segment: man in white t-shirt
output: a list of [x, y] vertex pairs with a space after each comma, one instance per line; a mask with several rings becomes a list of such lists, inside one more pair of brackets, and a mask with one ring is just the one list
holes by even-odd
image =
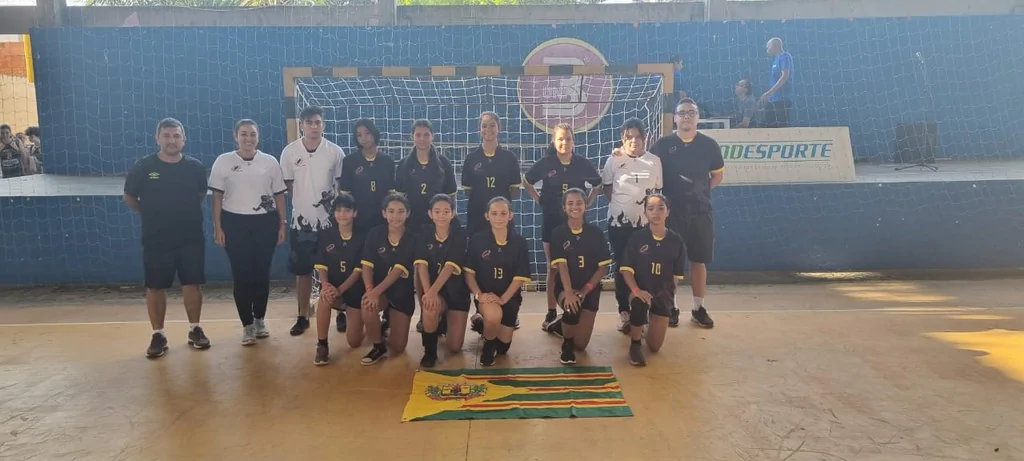
[[281, 156], [281, 166], [292, 204], [289, 269], [296, 277], [296, 296], [298, 307], [298, 317], [289, 334], [299, 336], [310, 327], [308, 316], [312, 286], [313, 262], [316, 251], [318, 231], [333, 227], [331, 220], [332, 203], [339, 189], [338, 181], [341, 176], [344, 153], [339, 146], [323, 138], [324, 124], [322, 107], [310, 106], [300, 112], [300, 124], [303, 136], [285, 147]]
[[[622, 147], [607, 159], [601, 174], [605, 197], [609, 200], [608, 213], [608, 234], [616, 262], [620, 264], [626, 245], [633, 233], [647, 225], [644, 209], [645, 198], [650, 194], [660, 191], [663, 185], [661, 159], [645, 150], [646, 129], [642, 121], [636, 118], [631, 118], [624, 123], [621, 130], [622, 136]], [[624, 281], [620, 272], [615, 270], [615, 293], [620, 315], [619, 330], [627, 334], [630, 326], [629, 317], [629, 290]]]

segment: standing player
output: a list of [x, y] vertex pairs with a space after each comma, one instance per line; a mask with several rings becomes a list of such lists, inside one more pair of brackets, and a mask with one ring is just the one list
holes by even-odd
[[555, 279], [553, 291], [563, 311], [562, 320], [563, 341], [560, 358], [561, 364], [574, 364], [576, 360], [575, 350], [584, 350], [590, 341], [599, 305], [601, 288], [600, 280], [608, 273], [607, 268], [612, 262], [607, 242], [601, 229], [594, 225], [585, 222], [586, 196], [582, 189], [571, 188], [563, 196], [563, 205], [568, 221], [553, 231], [551, 241], [551, 263], [559, 274]]
[[[664, 193], [676, 211], [669, 217], [669, 227], [683, 238], [691, 264], [691, 281], [693, 297], [692, 321], [703, 328], [713, 328], [714, 324], [703, 304], [706, 291], [707, 275], [706, 264], [713, 262], [714, 238], [714, 222], [712, 213], [711, 190], [722, 182], [724, 171], [724, 163], [719, 145], [715, 140], [697, 131], [697, 123], [700, 117], [698, 105], [691, 99], [682, 99], [675, 109], [675, 120], [677, 131], [658, 140], [650, 150], [661, 159], [664, 182]], [[679, 309], [673, 308], [668, 326], [677, 327], [679, 322]]]
[[196, 349], [207, 349], [212, 345], [200, 325], [202, 302], [201, 285], [205, 283], [205, 237], [203, 233], [202, 202], [206, 196], [208, 184], [205, 169], [199, 160], [181, 153], [186, 139], [182, 124], [177, 119], [167, 118], [158, 123], [156, 136], [159, 152], [138, 160], [127, 173], [124, 189], [124, 200], [129, 207], [141, 216], [143, 256], [147, 311], [154, 332], [146, 352], [148, 358], [162, 357], [169, 347], [164, 327], [166, 308], [166, 289], [170, 288], [176, 275], [180, 283], [189, 325], [188, 344]]
[[363, 340], [363, 327], [360, 313], [362, 296], [365, 292], [361, 274], [362, 269], [361, 260], [365, 235], [354, 228], [354, 220], [357, 216], [357, 204], [351, 195], [343, 192], [334, 200], [332, 208], [335, 227], [323, 230], [319, 236], [318, 249], [315, 266], [321, 283], [321, 290], [316, 314], [318, 338], [314, 361], [314, 365], [326, 365], [329, 361], [328, 332], [332, 310], [339, 310], [339, 317], [352, 317], [352, 324], [346, 333], [349, 345], [354, 348], [359, 347]]
[[[637, 366], [646, 366], [641, 340], [646, 336], [647, 346], [651, 352], [657, 352], [663, 345], [670, 315], [674, 308], [674, 298], [678, 280], [683, 280], [686, 257], [686, 247], [680, 236], [666, 226], [666, 220], [669, 216], [669, 203], [662, 194], [653, 194], [647, 198], [645, 206], [646, 215], [649, 221], [649, 227], [635, 232], [628, 242], [620, 271], [631, 293], [631, 318], [629, 358], [630, 363]], [[650, 327], [645, 333], [643, 328], [650, 320]]]
[[413, 123], [413, 139], [415, 146], [413, 150], [397, 167], [395, 190], [407, 195], [410, 207], [409, 221], [407, 227], [418, 233], [421, 228], [431, 222], [428, 213], [431, 199], [434, 195], [443, 193], [454, 197], [458, 188], [451, 162], [444, 154], [439, 154], [433, 144], [433, 127], [429, 121], [421, 119]]
[[212, 168], [208, 187], [213, 192], [212, 207], [216, 243], [225, 247], [232, 270], [234, 299], [243, 330], [241, 344], [254, 345], [257, 338], [266, 338], [270, 335], [264, 320], [268, 304], [270, 285], [270, 269], [275, 247], [285, 241], [287, 220], [283, 195], [286, 190], [280, 165], [274, 157], [257, 150], [259, 135], [256, 123], [248, 118], [236, 123], [235, 134], [238, 150], [219, 155]]
[[[552, 142], [543, 158], [533, 164], [524, 177], [523, 182], [527, 192], [542, 207], [542, 239], [546, 260], [551, 262], [550, 241], [552, 231], [566, 220], [561, 204], [562, 195], [570, 188], [586, 190], [588, 184], [595, 189], [590, 192], [587, 203], [588, 208], [597, 198], [601, 177], [594, 165], [586, 159], [574, 153], [574, 143], [572, 127], [563, 123], [555, 126], [552, 133]], [[547, 297], [548, 311], [542, 326], [542, 330], [558, 332], [556, 301], [552, 288], [555, 275], [554, 269], [549, 263], [545, 282]], [[536, 190], [534, 184], [543, 180], [543, 185], [540, 195]]]
[[486, 216], [486, 207], [491, 199], [499, 196], [504, 197], [511, 202], [518, 195], [522, 177], [520, 171], [519, 160], [515, 153], [499, 145], [498, 139], [501, 126], [499, 117], [496, 113], [488, 111], [481, 114], [480, 119], [481, 146], [470, 152], [465, 160], [462, 172], [462, 186], [468, 198], [466, 219], [469, 235], [489, 228]]
[[[402, 353], [407, 346], [410, 322], [415, 309], [415, 295], [413, 279], [410, 272], [414, 262], [413, 255], [416, 236], [406, 224], [409, 211], [409, 203], [406, 196], [397, 193], [387, 196], [382, 211], [388, 224], [373, 229], [366, 239], [362, 259], [363, 280], [366, 290], [361, 302], [361, 320], [365, 327], [366, 334], [373, 343], [373, 347], [362, 359], [363, 366], [376, 363], [388, 354], [388, 345], [394, 353]], [[384, 342], [379, 314], [385, 310], [390, 311], [389, 320], [392, 327], [387, 339], [389, 344]]]
[[[621, 266], [626, 243], [635, 231], [647, 226], [643, 203], [647, 195], [661, 191], [662, 185], [662, 164], [659, 158], [645, 150], [646, 129], [642, 121], [636, 118], [631, 118], [622, 125], [622, 146], [618, 156], [613, 155], [608, 158], [602, 171], [602, 180], [604, 193], [608, 200], [608, 235], [617, 264]], [[619, 330], [625, 333], [629, 333], [629, 291], [624, 282], [621, 272], [615, 271], [615, 295], [620, 316]]]
[[[462, 267], [466, 255], [467, 236], [454, 217], [454, 199], [445, 194], [437, 194], [431, 200], [430, 216], [433, 222], [431, 227], [421, 232], [414, 252], [416, 273], [421, 291], [420, 301], [423, 326], [422, 337], [424, 349], [424, 355], [420, 363], [422, 367], [433, 368], [437, 361], [437, 344], [439, 334], [446, 334], [447, 349], [453, 353], [461, 350], [465, 335], [465, 330], [470, 303], [469, 291], [462, 273]], [[448, 324], [452, 326], [451, 332], [446, 331]]]
[[[355, 201], [357, 213], [355, 215], [355, 231], [364, 236], [374, 227], [386, 224], [380, 212], [382, 201], [394, 188], [395, 162], [388, 154], [379, 151], [380, 133], [373, 121], [365, 118], [355, 121], [353, 135], [360, 155], [347, 155], [343, 161], [340, 184], [341, 191], [350, 193]], [[347, 311], [339, 311], [337, 318], [337, 331], [342, 332], [346, 331]]]
[[331, 206], [336, 193], [336, 183], [341, 176], [344, 154], [341, 148], [323, 137], [324, 125], [322, 107], [310, 106], [301, 111], [300, 120], [303, 136], [285, 147], [281, 156], [281, 165], [285, 182], [291, 197], [293, 215], [291, 224], [289, 269], [296, 277], [296, 296], [298, 307], [298, 317], [289, 334], [296, 336], [303, 334], [310, 326], [308, 314], [311, 309], [310, 299], [312, 287], [313, 260], [316, 252], [317, 232], [330, 227]]
[[523, 284], [530, 281], [530, 263], [526, 239], [507, 227], [513, 216], [509, 201], [503, 197], [495, 197], [489, 202], [487, 218], [491, 228], [472, 236], [468, 247], [464, 269], [468, 286], [482, 315], [483, 324], [482, 333], [484, 341], [480, 360], [481, 366], [494, 366], [495, 354], [506, 354], [510, 347], [522, 299], [520, 290]]

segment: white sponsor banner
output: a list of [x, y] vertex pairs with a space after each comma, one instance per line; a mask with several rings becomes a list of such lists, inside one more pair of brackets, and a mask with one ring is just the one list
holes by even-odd
[[704, 134], [713, 138], [719, 143], [726, 166], [723, 184], [763, 184], [796, 183], [849, 182], [855, 181], [853, 156], [848, 127], [809, 127], [805, 128], [747, 129], [722, 129], [700, 130]]

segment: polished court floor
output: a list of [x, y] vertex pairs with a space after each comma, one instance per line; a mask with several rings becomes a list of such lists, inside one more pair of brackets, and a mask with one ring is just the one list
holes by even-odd
[[[591, 349], [579, 357], [579, 364], [612, 365], [635, 416], [630, 418], [427, 422], [399, 422], [421, 353], [418, 336], [410, 337], [410, 352], [369, 368], [358, 363], [365, 349], [350, 351], [339, 333], [331, 332], [334, 363], [324, 367], [312, 366], [314, 334], [287, 336], [294, 308], [289, 293], [276, 293], [270, 309], [272, 337], [246, 349], [238, 343], [240, 329], [226, 292], [208, 292], [204, 325], [214, 344], [208, 352], [187, 349], [183, 308], [177, 298], [169, 304], [171, 350], [160, 360], [147, 360], [143, 355], [150, 333], [141, 296], [133, 292], [6, 293], [0, 296], [0, 460], [274, 460], [339, 459], [388, 460], [866, 460], [891, 461], [1024, 459], [1024, 317], [1022, 280], [986, 281], [881, 281], [713, 287], [707, 301], [718, 326], [711, 331], [685, 325], [670, 331], [665, 348], [644, 368], [632, 368], [625, 358], [626, 337], [614, 331], [613, 301], [607, 293]], [[543, 295], [529, 292], [511, 354], [497, 366], [556, 366], [559, 341], [540, 332]], [[477, 368], [478, 340], [471, 335], [461, 356], [442, 357], [441, 368]]]

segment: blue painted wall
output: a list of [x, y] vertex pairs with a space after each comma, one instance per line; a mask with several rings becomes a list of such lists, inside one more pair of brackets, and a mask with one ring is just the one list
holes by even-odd
[[[1024, 261], [1024, 205], [1024, 181], [985, 181], [981, 182], [757, 186], [722, 187], [715, 190], [717, 239], [714, 270], [809, 271], [905, 269], [945, 269], [1019, 267]], [[105, 282], [142, 282], [142, 273], [138, 220], [117, 197], [6, 198], [0, 208], [0, 284], [31, 284]], [[207, 273], [210, 280], [230, 281], [229, 265], [223, 249], [213, 244], [211, 229], [207, 229]], [[287, 281], [285, 246], [280, 246], [275, 256], [273, 278]], [[538, 241], [533, 239], [534, 273], [538, 272], [543, 258]], [[531, 212], [529, 203], [519, 203], [517, 210]], [[526, 215], [520, 225], [534, 225]]]
[[688, 63], [686, 88], [710, 109], [727, 110], [733, 85], [740, 78], [751, 77], [761, 91], [767, 88], [770, 61], [763, 49], [769, 36], [782, 36], [795, 59], [796, 123], [804, 125], [850, 125], [856, 158], [878, 160], [892, 156], [895, 124], [923, 120], [930, 106], [941, 131], [941, 156], [958, 158], [1024, 156], [1024, 90], [1019, 81], [1024, 59], [1024, 15], [839, 20], [769, 21], [702, 23], [558, 25], [373, 28], [127, 28], [45, 29], [32, 31], [40, 121], [47, 136], [47, 170], [59, 174], [111, 174], [124, 172], [136, 158], [154, 149], [153, 130], [158, 119], [170, 115], [183, 121], [189, 131], [189, 151], [207, 163], [232, 147], [231, 126], [238, 118], [251, 117], [263, 126], [263, 149], [277, 154], [284, 145], [281, 68], [289, 66], [335, 66], [519, 64], [536, 45], [553, 37], [575, 37], [595, 45], [611, 63], [664, 62], [670, 54], [681, 53]]

